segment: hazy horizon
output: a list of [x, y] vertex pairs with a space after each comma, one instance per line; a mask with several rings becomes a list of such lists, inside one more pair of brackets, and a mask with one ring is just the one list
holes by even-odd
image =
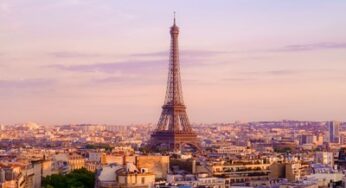
[[170, 43], [169, 28], [172, 24], [173, 11], [177, 12], [177, 24], [180, 28], [179, 47], [183, 93], [188, 115], [191, 122], [224, 122], [292, 119], [318, 121], [334, 120], [345, 121], [346, 101], [346, 1], [333, 0], [329, 1], [317, 0], [285, 1], [265, 0], [260, 2], [248, 0], [186, 1], [181, 0], [166, 2], [149, 0], [144, 2], [132, 1], [62, 0], [56, 1], [34, 0], [1, 0], [0, 5], [0, 95], [0, 124], [11, 124], [29, 122], [37, 122], [43, 124], [77, 124], [81, 123], [124, 124], [151, 122], [155, 124], [158, 120], [164, 100], [168, 69], [168, 55]]

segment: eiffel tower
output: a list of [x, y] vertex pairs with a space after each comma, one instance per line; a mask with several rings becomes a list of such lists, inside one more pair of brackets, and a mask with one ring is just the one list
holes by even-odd
[[165, 99], [160, 118], [158, 122], [157, 127], [152, 134], [149, 143], [152, 149], [164, 148], [169, 151], [180, 151], [184, 145], [188, 145], [198, 151], [200, 150], [200, 142], [196, 135], [192, 129], [187, 115], [186, 110], [183, 99], [180, 72], [179, 58], [178, 41], [179, 29], [176, 24], [175, 15], [173, 25], [170, 29], [171, 40], [171, 44], [169, 60], [169, 69], [166, 93]]

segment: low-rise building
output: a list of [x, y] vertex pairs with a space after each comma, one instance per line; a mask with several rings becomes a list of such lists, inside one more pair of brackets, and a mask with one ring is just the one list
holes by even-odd
[[128, 163], [125, 165], [111, 165], [103, 166], [98, 172], [98, 174], [96, 182], [96, 188], [149, 188], [154, 187], [155, 179], [155, 175], [144, 168], [139, 169], [132, 163]]

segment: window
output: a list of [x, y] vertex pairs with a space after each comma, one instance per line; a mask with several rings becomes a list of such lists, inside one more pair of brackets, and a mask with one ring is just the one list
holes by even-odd
[[144, 184], [145, 184], [145, 177], [142, 177], [141, 179], [141, 183]]

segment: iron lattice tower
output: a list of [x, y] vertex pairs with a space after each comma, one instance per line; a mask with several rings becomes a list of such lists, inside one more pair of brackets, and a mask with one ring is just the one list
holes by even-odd
[[169, 61], [169, 68], [166, 92], [165, 100], [163, 105], [161, 115], [157, 127], [151, 136], [150, 145], [155, 148], [160, 145], [164, 145], [169, 150], [173, 150], [175, 151], [180, 150], [182, 145], [187, 144], [193, 146], [199, 150], [199, 140], [197, 139], [197, 135], [193, 132], [186, 112], [186, 108], [184, 104], [182, 90], [180, 71], [179, 56], [178, 41], [179, 29], [176, 24], [175, 17], [173, 25], [170, 29], [171, 41]]

